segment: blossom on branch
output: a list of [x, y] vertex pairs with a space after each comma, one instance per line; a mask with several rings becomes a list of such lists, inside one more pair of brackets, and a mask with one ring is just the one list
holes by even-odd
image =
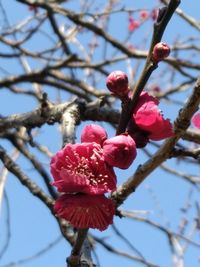
[[144, 132], [148, 133], [148, 138], [155, 141], [161, 140], [169, 137], [173, 136], [172, 124], [171, 123], [169, 119], [164, 119], [162, 113], [158, 108], [159, 101], [154, 97], [150, 95], [146, 92], [142, 92], [135, 107], [133, 111], [132, 122], [134, 124], [140, 129]]
[[170, 53], [170, 48], [166, 43], [160, 42], [156, 44], [153, 49], [152, 56], [152, 60], [157, 63], [158, 62], [168, 57]]
[[132, 163], [135, 158], [137, 153], [136, 150], [136, 146], [135, 142], [132, 138], [132, 137], [128, 135], [123, 134], [111, 138], [106, 140], [103, 145], [103, 151], [106, 162], [110, 165], [114, 167], [117, 167], [123, 169], [127, 169]]
[[136, 30], [140, 25], [139, 21], [135, 20], [130, 14], [129, 16], [129, 23], [128, 28], [129, 32], [132, 32]]
[[139, 16], [140, 14], [140, 18], [143, 20], [147, 19], [149, 15], [148, 11], [144, 9], [145, 10], [141, 10]]
[[153, 9], [151, 12], [150, 17], [153, 18], [151, 19], [155, 21], [156, 19], [157, 21], [158, 15], [158, 9]]
[[89, 124], [91, 125], [86, 125], [82, 131], [81, 136], [81, 142], [94, 142], [101, 145], [101, 147], [103, 143], [107, 138], [107, 134], [104, 128], [96, 124]]
[[75, 227], [80, 229], [89, 228], [98, 229], [101, 231], [105, 230], [109, 225], [113, 223], [113, 219], [115, 212], [115, 206], [113, 201], [107, 198], [103, 195], [97, 195], [93, 196], [84, 194], [74, 194], [76, 195], [68, 194], [64, 194], [57, 199], [54, 206], [54, 210], [56, 214], [60, 217], [65, 219], [71, 223]]
[[72, 193], [81, 192], [93, 195], [106, 193], [114, 191], [116, 188], [116, 177], [112, 167], [106, 163], [103, 155], [103, 151], [100, 145], [95, 143], [84, 143], [80, 144], [68, 144], [61, 150], [54, 155], [51, 161], [51, 172], [54, 178], [54, 182], [52, 184], [57, 187], [59, 192]]
[[111, 72], [108, 77], [107, 76], [106, 83], [107, 87], [112, 94], [122, 99], [127, 97], [130, 91], [129, 88], [128, 82], [128, 78], [126, 74], [126, 73], [123, 72], [119, 70], [117, 70], [112, 72]]
[[200, 113], [195, 114], [192, 118], [192, 121], [193, 125], [199, 129], [200, 129]]

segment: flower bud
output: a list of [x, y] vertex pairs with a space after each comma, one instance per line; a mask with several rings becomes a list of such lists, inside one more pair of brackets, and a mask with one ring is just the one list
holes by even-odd
[[157, 9], [153, 9], [151, 12], [150, 17], [151, 15], [152, 20], [155, 20], [153, 21], [157, 20], [158, 14], [158, 10]]
[[112, 93], [120, 98], [122, 98], [128, 96], [129, 90], [128, 82], [128, 78], [126, 74], [124, 72], [120, 71], [114, 71], [110, 73], [106, 80], [106, 83], [107, 87]]
[[127, 169], [132, 163], [135, 158], [137, 153], [136, 150], [136, 146], [134, 140], [128, 135], [119, 135], [117, 136], [116, 136], [106, 140], [103, 145], [103, 153], [105, 160], [110, 166], [117, 167], [123, 169]]
[[146, 10], [141, 10], [139, 16], [140, 14], [140, 18], [143, 20], [147, 19], [149, 15], [148, 11]]
[[129, 23], [128, 28], [129, 32], [132, 32], [136, 30], [140, 25], [139, 21], [135, 20], [133, 17], [129, 17]]
[[166, 43], [160, 42], [156, 44], [153, 49], [152, 55], [152, 59], [155, 63], [156, 62], [160, 61], [169, 56], [170, 52], [170, 48]]
[[192, 118], [192, 122], [195, 127], [199, 129], [200, 129], [200, 113], [195, 114]]
[[89, 124], [91, 125], [86, 125], [83, 130], [81, 134], [81, 142], [95, 142], [101, 145], [101, 147], [103, 143], [107, 138], [107, 134], [105, 130], [105, 129], [98, 125], [94, 124]]

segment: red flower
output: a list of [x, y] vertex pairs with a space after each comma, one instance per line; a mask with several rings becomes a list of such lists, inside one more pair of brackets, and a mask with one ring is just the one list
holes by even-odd
[[152, 60], [155, 62], [161, 61], [162, 60], [169, 56], [170, 52], [170, 48], [166, 43], [160, 42], [156, 44], [153, 49], [152, 56]]
[[158, 101], [155, 97], [151, 96], [146, 92], [142, 92], [140, 96], [136, 106], [134, 109], [133, 116], [132, 118], [134, 123], [142, 130], [143, 130], [150, 133], [149, 134], [148, 138], [155, 141], [167, 138], [173, 136], [172, 125], [169, 119], [164, 119], [162, 114], [158, 107], [159, 102]]
[[118, 70], [110, 73], [106, 80], [106, 84], [108, 89], [115, 95], [121, 98], [127, 97], [129, 93], [128, 79], [127, 74], [119, 70]]
[[149, 15], [150, 14], [146, 11], [148, 10], [141, 10], [140, 13], [140, 18], [143, 20], [147, 19]]
[[102, 147], [103, 142], [107, 139], [107, 134], [105, 130], [105, 129], [98, 125], [92, 124], [88, 125], [86, 125], [83, 130], [81, 134], [81, 142], [94, 142], [100, 144]]
[[112, 200], [107, 198], [103, 195], [93, 196], [82, 194], [71, 195], [69, 194], [64, 194], [57, 199], [54, 206], [54, 210], [57, 215], [65, 219], [71, 223], [74, 227], [82, 229], [87, 228], [91, 228], [98, 229], [102, 231], [106, 229], [109, 225], [113, 223], [113, 217], [115, 213], [115, 206]]
[[200, 128], [200, 113], [198, 113], [194, 115], [192, 119], [192, 122], [196, 128], [197, 127], [199, 130]]
[[157, 9], [153, 9], [150, 15], [153, 21], [154, 19], [154, 21], [157, 20], [158, 14], [158, 10]]
[[134, 140], [128, 135], [120, 135], [116, 136], [106, 140], [103, 145], [103, 151], [105, 159], [109, 165], [123, 169], [127, 169], [132, 163], [135, 158], [137, 153], [136, 150], [136, 146]]
[[134, 29], [137, 29], [140, 25], [139, 21], [135, 20], [132, 16], [129, 15], [129, 23], [128, 28], [129, 32], [132, 32], [136, 30]]
[[53, 176], [55, 181], [53, 183], [57, 188], [59, 192], [72, 193], [81, 192], [94, 195], [97, 194], [103, 194], [107, 192], [113, 192], [116, 188], [116, 177], [114, 172], [112, 168], [108, 165], [106, 163], [104, 159], [103, 152], [99, 144], [93, 143], [83, 143], [81, 144], [68, 144], [60, 151], [55, 154], [52, 159], [51, 164], [51, 172]]

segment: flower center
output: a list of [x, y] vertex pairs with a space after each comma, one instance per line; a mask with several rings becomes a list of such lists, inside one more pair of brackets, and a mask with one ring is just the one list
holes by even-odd
[[79, 153], [74, 152], [74, 156], [76, 157], [76, 160], [75, 160], [68, 156], [65, 157], [67, 171], [71, 173], [73, 175], [81, 176], [83, 179], [87, 179], [89, 181], [90, 185], [95, 186], [99, 184], [107, 185], [108, 175], [103, 173], [102, 172], [102, 167], [103, 167], [100, 161], [99, 161], [101, 157], [97, 151], [92, 151], [94, 152], [90, 158], [85, 158], [84, 156], [80, 157]]

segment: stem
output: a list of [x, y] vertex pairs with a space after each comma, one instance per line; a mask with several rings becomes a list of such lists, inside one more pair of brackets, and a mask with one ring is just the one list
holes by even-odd
[[78, 231], [76, 240], [70, 256], [67, 260], [68, 265], [66, 266], [71, 267], [75, 267], [79, 265], [82, 249], [84, 242], [87, 236], [88, 230], [89, 229], [79, 229]]
[[122, 106], [122, 110], [116, 134], [118, 135], [126, 131], [126, 128], [129, 121], [132, 115], [132, 112], [135, 105], [141, 93], [152, 73], [158, 66], [156, 63], [152, 62], [151, 57], [153, 49], [156, 43], [160, 42], [163, 35], [166, 27], [176, 9], [180, 3], [180, 0], [171, 0], [168, 6], [160, 10], [157, 21], [154, 25], [154, 30], [150, 47], [147, 58], [146, 59], [145, 65], [140, 77], [133, 90], [133, 95], [131, 101]]
[[174, 131], [175, 135], [172, 137], [166, 140], [164, 144], [160, 148], [154, 155], [154, 156], [147, 161], [142, 165], [140, 165], [133, 176], [128, 179], [125, 183], [118, 187], [117, 191], [112, 194], [112, 197], [116, 202], [118, 206], [123, 203], [126, 198], [144, 181], [148, 175], [152, 172], [163, 162], [170, 157], [174, 147], [178, 141], [184, 134], [187, 128], [189, 127], [191, 119], [193, 115], [198, 109], [200, 102], [200, 76], [197, 81], [192, 94], [188, 100], [185, 105], [181, 110], [174, 124]]

